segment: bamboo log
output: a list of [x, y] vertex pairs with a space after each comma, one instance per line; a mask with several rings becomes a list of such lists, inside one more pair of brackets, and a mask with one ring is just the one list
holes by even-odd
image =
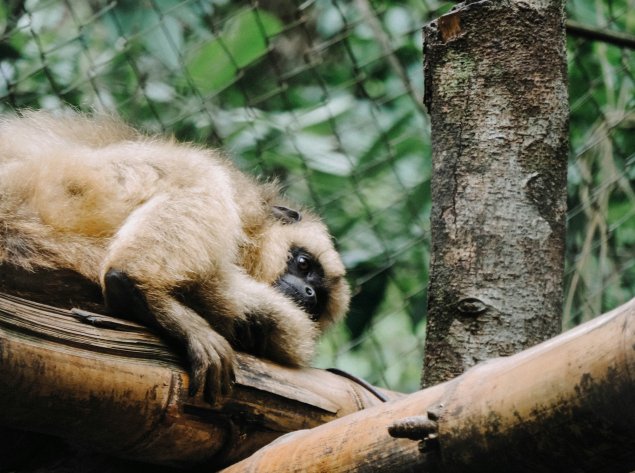
[[[158, 338], [137, 324], [101, 315], [112, 328], [93, 327], [78, 320], [68, 311], [0, 294], [0, 425], [54, 435], [92, 450], [131, 459], [165, 465], [184, 466], [203, 463], [212, 467], [229, 464], [243, 458], [284, 433], [312, 427], [381, 402], [369, 392], [346, 378], [322, 370], [285, 368], [247, 355], [238, 354], [235, 390], [230, 397], [219, 399], [213, 406], [206, 403], [200, 395], [188, 397], [188, 377], [179, 358]], [[388, 396], [399, 397], [396, 393], [383, 392]]]
[[[635, 299], [622, 307], [519, 354], [482, 363], [453, 380], [410, 395], [405, 398], [356, 413], [310, 430], [290, 434], [263, 448], [247, 459], [225, 469], [222, 473], [269, 472], [396, 472], [525, 472], [629, 472], [635, 469], [635, 320]], [[425, 433], [420, 437], [428, 439], [422, 451], [417, 443], [388, 435], [388, 428], [395, 421], [413, 416], [434, 418], [437, 429], [433, 436]]]

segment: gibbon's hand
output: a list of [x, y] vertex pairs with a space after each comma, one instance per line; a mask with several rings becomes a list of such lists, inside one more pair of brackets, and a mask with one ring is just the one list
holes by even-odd
[[204, 398], [212, 404], [219, 394], [228, 394], [231, 390], [234, 379], [233, 367], [234, 353], [228, 341], [195, 312], [161, 290], [144, 293], [135, 282], [126, 272], [118, 269], [110, 269], [105, 272], [104, 281], [104, 295], [107, 307], [114, 315], [128, 313], [148, 327], [152, 327], [165, 334], [178, 345], [185, 348], [189, 364], [190, 381], [188, 393], [192, 396], [197, 393], [202, 384], [204, 387]]
[[220, 395], [227, 396], [231, 391], [235, 380], [234, 369], [234, 352], [230, 345], [225, 338], [213, 330], [209, 329], [195, 332], [188, 334], [186, 343], [190, 374], [189, 395], [194, 396], [202, 384], [204, 388], [204, 399], [210, 403], [214, 403]]

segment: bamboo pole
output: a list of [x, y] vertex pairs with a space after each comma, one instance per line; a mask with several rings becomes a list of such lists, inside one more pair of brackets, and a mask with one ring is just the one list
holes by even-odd
[[[225, 469], [222, 473], [275, 472], [432, 472], [570, 472], [629, 472], [635, 469], [635, 319], [635, 298], [624, 306], [537, 346], [512, 356], [482, 363], [453, 380], [410, 395], [405, 398], [353, 414], [307, 431], [290, 434], [260, 450], [250, 457]], [[425, 418], [428, 426], [435, 425], [435, 430], [420, 428], [423, 449], [414, 441], [389, 436], [388, 427], [403, 431], [405, 425], [414, 421]]]
[[[188, 377], [179, 359], [156, 337], [137, 324], [103, 316], [102, 321], [110, 322], [110, 329], [93, 327], [78, 320], [68, 311], [0, 294], [0, 425], [8, 427], [54, 435], [93, 451], [104, 452], [115, 456], [164, 465], [185, 466], [202, 463], [212, 467], [229, 464], [243, 458], [284, 433], [315, 426], [381, 402], [368, 391], [345, 378], [322, 370], [285, 368], [238, 353], [235, 389], [230, 397], [223, 398], [213, 405], [206, 403], [200, 395], [188, 397]], [[395, 393], [383, 392], [390, 397], [400, 397]]]
[[[90, 327], [69, 316], [69, 312], [0, 295], [0, 425], [51, 434], [94, 450], [146, 462], [182, 466], [197, 464], [209, 470], [238, 461], [284, 433], [299, 429], [226, 469], [226, 473], [247, 471], [359, 472], [454, 471], [631, 471], [635, 469], [635, 322], [635, 299], [618, 309], [547, 342], [513, 356], [483, 363], [456, 379], [379, 406], [372, 395], [344, 378], [318, 370], [296, 370], [279, 367], [247, 356], [239, 356], [236, 390], [213, 406], [187, 395], [188, 379], [178, 359], [160, 341], [137, 324], [111, 319], [112, 329]], [[398, 432], [414, 418], [426, 420], [408, 435]], [[389, 425], [397, 434], [424, 440], [424, 453], [417, 442], [388, 435]], [[375, 405], [363, 412], [352, 412]]]

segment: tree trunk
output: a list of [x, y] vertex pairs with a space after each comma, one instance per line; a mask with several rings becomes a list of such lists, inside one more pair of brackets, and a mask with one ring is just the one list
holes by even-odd
[[[544, 343], [513, 356], [482, 363], [455, 379], [410, 395], [406, 398], [377, 406], [333, 421], [310, 430], [292, 433], [263, 448], [250, 457], [225, 469], [222, 473], [273, 472], [279, 473], [366, 472], [380, 473], [425, 472], [460, 473], [478, 472], [499, 473], [515, 472], [524, 473], [591, 472], [624, 473], [635, 470], [635, 298], [630, 303]], [[390, 437], [388, 427], [395, 435], [424, 441], [421, 446], [411, 440]]]
[[568, 115], [563, 1], [524, 0], [504, 2], [482, 1], [464, 3], [424, 28], [426, 104], [431, 115], [433, 158], [432, 195], [432, 247], [426, 347], [422, 385], [428, 386], [450, 379], [481, 360], [513, 354], [560, 332], [565, 228]]

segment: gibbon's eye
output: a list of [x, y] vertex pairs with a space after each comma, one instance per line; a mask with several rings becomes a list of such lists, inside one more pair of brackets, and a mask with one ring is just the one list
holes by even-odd
[[308, 272], [311, 266], [310, 260], [307, 256], [303, 255], [299, 255], [296, 260], [297, 267], [300, 271], [304, 272]]

